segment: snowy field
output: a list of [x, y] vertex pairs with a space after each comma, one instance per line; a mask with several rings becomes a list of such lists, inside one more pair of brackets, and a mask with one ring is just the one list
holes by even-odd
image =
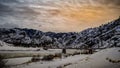
[[41, 48], [31, 48], [17, 47], [13, 47], [13, 46], [8, 44], [1, 41], [0, 42], [2, 46], [0, 46], [0, 55], [6, 56], [4, 57], [7, 58], [17, 58], [21, 57], [19, 58], [24, 57], [31, 57], [35, 55], [39, 55], [42, 56], [50, 54], [60, 53], [62, 51], [58, 49], [56, 49], [52, 50], [54, 49], [45, 50]]
[[66, 67], [64, 68], [120, 68], [120, 48], [109, 48], [111, 49], [106, 49], [96, 53], [90, 56], [83, 60], [73, 64]]
[[[20, 68], [119, 68], [120, 66], [120, 48], [107, 48], [109, 49], [105, 49], [95, 53], [91, 55], [80, 54], [78, 55], [71, 56], [65, 57], [54, 59], [51, 61], [43, 61], [41, 60], [37, 62], [33, 62], [28, 64], [22, 64], [24, 63], [30, 60], [31, 60], [32, 57], [25, 57], [19, 58], [15, 58], [5, 59], [9, 62], [5, 63], [8, 65], [14, 65], [10, 68], [17, 68], [15, 67]], [[15, 65], [17, 66], [14, 66]]]
[[[60, 54], [62, 53], [62, 49], [51, 49], [45, 50], [41, 48], [27, 48], [19, 47], [7, 46], [9, 45], [5, 43], [3, 47], [2, 45], [0, 48], [0, 54], [5, 56], [7, 59], [4, 59], [7, 61], [6, 65], [10, 66], [12, 68], [17, 68], [15, 67], [22, 68], [31, 68], [29, 67], [34, 68], [34, 67], [39, 68], [55, 68], [61, 66], [68, 65], [66, 64], [71, 64], [71, 62], [73, 63], [74, 61], [74, 63], [78, 61], [83, 59], [84, 58], [88, 56], [89, 55], [71, 55], [77, 52], [79, 52], [77, 53], [81, 52], [81, 50], [73, 49], [67, 49], [66, 54], [62, 54], [62, 58], [56, 58], [51, 61], [41, 61], [41, 60], [38, 62], [32, 62], [28, 64], [30, 65], [27, 65], [27, 61], [28, 63], [32, 58], [32, 57], [36, 55], [40, 57], [45, 57], [43, 56], [48, 55]], [[70, 54], [71, 54], [70, 56], [66, 57], [64, 56], [69, 54]]]
[[74, 54], [76, 52], [81, 52], [81, 50], [73, 49], [67, 49], [66, 54], [65, 54], [64, 53], [62, 58], [53, 59], [52, 61], [45, 61], [33, 62], [28, 65], [27, 64], [23, 64], [31, 60], [33, 56], [38, 55], [41, 57], [45, 56], [46, 55], [52, 55], [62, 53], [62, 50], [60, 49], [53, 49], [43, 50], [41, 47], [40, 51], [37, 51], [38, 48], [25, 48], [27, 49], [23, 48], [23, 49], [20, 47], [13, 47], [13, 50], [12, 47], [13, 46], [9, 47], [7, 48], [9, 49], [4, 49], [4, 47], [1, 47], [0, 54], [6, 56], [7, 56], [8, 59], [6, 59], [7, 61], [6, 65], [8, 65], [12, 68], [17, 68], [15, 67], [22, 68], [31, 68], [29, 67], [34, 68], [34, 67], [37, 68], [56, 68], [60, 66], [65, 66], [63, 65], [71, 64], [71, 62], [74, 63], [78, 61], [83, 59], [84, 58], [88, 56], [89, 55], [77, 55], [65, 57], [64, 55], [72, 54]]
[[[97, 50], [99, 51], [92, 54], [74, 54], [76, 53], [80, 53], [81, 51], [82, 50], [73, 49], [69, 49], [65, 50], [68, 52], [66, 54], [62, 54], [62, 50], [60, 49], [51, 49], [45, 50], [41, 48], [28, 48], [18, 47], [8, 46], [8, 44], [4, 44], [4, 46], [0, 46], [0, 55], [2, 55], [7, 56], [5, 60], [8, 62], [5, 64], [11, 68], [119, 68], [120, 66], [120, 48], [118, 47], [109, 48], [101, 50]], [[47, 55], [54, 55], [56, 54], [61, 54], [61, 57], [53, 58], [53, 60], [47, 61], [40, 60], [36, 62], [31, 61], [31, 59], [35, 56], [37, 56], [39, 58], [43, 57]]]
[[[4, 58], [16, 58], [27, 57], [31, 57], [35, 55], [43, 56], [51, 54], [55, 54], [62, 53], [62, 49], [51, 49], [45, 50], [42, 48], [30, 48], [18, 47], [14, 47], [6, 43], [2, 42], [1, 43], [5, 46], [0, 46], [0, 54], [4, 56], [6, 57]], [[67, 54], [72, 54], [76, 52], [81, 52], [81, 50], [71, 49], [67, 49], [66, 53], [67, 51]]]
[[[27, 57], [31, 57], [37, 55], [41, 56], [42, 57], [43, 56], [53, 54], [51, 55], [62, 53], [62, 49], [51, 49], [45, 50], [41, 48], [27, 48], [19, 47], [7, 46], [6, 49], [3, 45], [3, 47], [0, 47], [0, 54], [6, 57], [7, 58], [16, 58]], [[67, 54], [72, 54], [76, 52], [81, 52], [81, 50], [71, 49], [67, 49], [66, 53], [67, 51]]]
[[6, 59], [9, 61], [5, 64], [10, 65], [17, 65], [12, 67], [13, 68], [17, 68], [15, 67], [22, 68], [56, 68], [60, 66], [62, 66], [73, 63], [77, 62], [83, 59], [89, 55], [76, 55], [74, 56], [70, 56], [66, 58], [64, 57], [61, 59], [55, 59], [51, 61], [42, 61], [30, 63], [29, 65], [23, 65], [25, 64], [21, 65], [19, 65], [26, 62], [30, 60], [32, 58], [30, 57], [18, 58]]

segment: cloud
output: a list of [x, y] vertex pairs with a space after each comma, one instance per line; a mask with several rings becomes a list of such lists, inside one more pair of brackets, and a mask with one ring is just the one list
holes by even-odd
[[102, 4], [107, 5], [109, 4], [113, 5], [120, 6], [120, 0], [94, 0], [92, 1], [96, 1]]
[[0, 0], [0, 3], [16, 3], [20, 1], [17, 0]]
[[4, 12], [12, 10], [10, 8], [10, 7], [1, 3], [0, 4], [0, 12]]
[[[80, 31], [87, 28], [92, 27], [94, 27], [104, 23], [109, 20], [113, 19], [120, 15], [119, 8], [115, 8], [120, 6], [120, 4], [119, 0], [0, 0], [0, 27], [19, 27], [30, 28], [39, 29], [45, 31], [55, 31], [60, 32]], [[77, 7], [76, 9], [76, 5], [81, 7]], [[95, 4], [93, 7], [92, 4]], [[109, 8], [107, 7], [110, 6]]]
[[12, 15], [22, 14], [20, 13], [27, 15], [37, 14], [36, 15], [38, 14], [36, 11], [35, 12], [33, 8], [31, 8], [24, 3], [20, 3], [19, 0], [0, 0], [0, 15], [4, 16], [9, 15], [14, 16]]
[[10, 23], [3, 23], [5, 24], [0, 24], [0, 28], [17, 28], [15, 27], [19, 28], [20, 27], [16, 24]]

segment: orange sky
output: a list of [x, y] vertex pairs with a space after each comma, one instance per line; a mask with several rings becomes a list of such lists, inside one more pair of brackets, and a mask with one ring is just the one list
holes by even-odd
[[78, 32], [88, 28], [100, 26], [101, 25], [109, 22], [113, 20], [118, 18], [120, 15], [120, 9], [116, 7], [115, 8], [111, 7], [101, 6], [93, 6], [89, 5], [89, 6], [76, 7], [72, 6], [68, 7], [69, 6], [64, 6], [64, 7], [57, 10], [52, 10], [52, 12], [50, 12], [51, 14], [59, 17], [63, 17], [63, 18], [66, 22], [58, 24], [54, 24], [53, 22], [54, 27], [53, 28], [50, 24], [49, 27], [45, 27], [47, 28], [45, 29], [50, 28], [50, 30], [52, 30], [56, 32], [71, 32], [73, 31]]

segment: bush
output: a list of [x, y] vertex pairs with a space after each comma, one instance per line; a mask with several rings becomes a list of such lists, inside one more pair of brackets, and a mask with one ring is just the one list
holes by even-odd
[[57, 53], [53, 56], [56, 58], [62, 58], [62, 54], [61, 53]]
[[40, 51], [40, 49], [35, 50], [38, 51]]
[[41, 60], [38, 56], [33, 56], [31, 60], [31, 62], [37, 62]]
[[48, 55], [46, 56], [45, 56], [41, 59], [44, 61], [50, 61], [54, 59], [54, 55]]
[[80, 53], [83, 54], [93, 54], [93, 50], [91, 49], [87, 49], [89, 50], [84, 50]]
[[0, 68], [6, 68], [6, 64], [5, 66], [6, 61], [4, 61], [4, 57], [0, 55]]
[[43, 47], [44, 50], [48, 50], [48, 48], [47, 47]]
[[112, 63], [120, 63], [120, 60], [115, 60], [108, 58], [105, 59]]

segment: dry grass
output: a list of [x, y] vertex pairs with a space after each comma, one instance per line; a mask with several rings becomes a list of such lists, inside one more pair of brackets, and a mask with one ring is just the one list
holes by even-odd
[[108, 58], [105, 59], [112, 63], [120, 63], [120, 60], [115, 60]]
[[31, 57], [36, 55], [39, 56], [37, 55], [42, 56], [39, 54], [27, 53], [0, 53], [0, 55], [5, 56], [4, 58], [6, 59], [10, 58], [14, 58], [27, 57]]
[[40, 60], [45, 61], [52, 61], [54, 59], [54, 55], [47, 55], [45, 56]]

